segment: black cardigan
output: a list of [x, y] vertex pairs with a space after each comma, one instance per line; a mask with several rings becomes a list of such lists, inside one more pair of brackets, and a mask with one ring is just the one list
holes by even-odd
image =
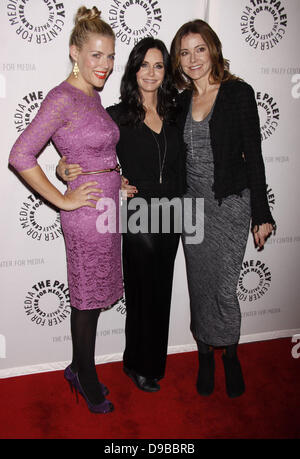
[[[240, 194], [246, 188], [250, 188], [251, 198], [252, 229], [255, 225], [266, 223], [275, 224], [270, 212], [266, 190], [265, 169], [261, 149], [261, 140], [259, 118], [254, 92], [251, 86], [241, 80], [232, 80], [221, 84], [215, 104], [212, 116], [209, 123], [211, 143], [214, 160], [214, 180], [213, 191], [220, 205], [225, 197], [234, 194]], [[177, 96], [180, 109], [178, 123], [183, 134], [185, 123], [192, 97], [192, 91], [186, 90]]]

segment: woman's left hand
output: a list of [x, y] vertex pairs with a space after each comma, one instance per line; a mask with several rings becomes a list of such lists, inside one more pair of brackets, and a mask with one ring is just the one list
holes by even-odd
[[256, 247], [260, 249], [262, 249], [267, 239], [274, 229], [272, 224], [268, 223], [264, 223], [266, 224], [256, 225], [253, 229], [254, 239]]

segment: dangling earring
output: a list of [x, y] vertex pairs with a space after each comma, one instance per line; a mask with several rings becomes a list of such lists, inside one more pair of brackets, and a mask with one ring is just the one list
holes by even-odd
[[77, 80], [79, 72], [79, 68], [77, 62], [74, 63], [73, 72], [74, 76]]

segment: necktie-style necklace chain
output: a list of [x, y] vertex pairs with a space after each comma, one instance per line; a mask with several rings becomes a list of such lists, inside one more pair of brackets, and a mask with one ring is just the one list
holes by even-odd
[[163, 158], [161, 158], [161, 150], [158, 139], [156, 137], [151, 128], [149, 128], [152, 135], [156, 143], [158, 151], [159, 161], [159, 183], [162, 184], [163, 169], [164, 169], [166, 159], [167, 149], [167, 142], [164, 127], [162, 124], [162, 130], [164, 138], [164, 151]]

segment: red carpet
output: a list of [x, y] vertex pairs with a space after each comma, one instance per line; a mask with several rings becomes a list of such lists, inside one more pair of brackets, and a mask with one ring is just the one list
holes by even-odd
[[186, 353], [168, 356], [166, 376], [161, 383], [161, 391], [152, 394], [139, 391], [123, 372], [121, 362], [101, 365], [96, 368], [103, 381], [110, 388], [110, 400], [115, 404], [115, 411], [107, 415], [95, 415], [89, 412], [81, 396], [77, 406], [75, 397], [64, 380], [62, 371], [5, 379], [0, 380], [1, 407], [0, 418], [0, 439], [80, 439], [234, 439], [243, 438], [247, 439], [278, 438], [287, 439], [300, 438], [299, 412], [300, 408], [300, 358], [296, 359], [291, 356], [292, 343], [290, 338], [256, 343], [243, 344], [239, 346], [239, 355], [243, 367], [246, 384], [246, 393], [238, 399], [229, 399], [226, 394], [223, 368], [220, 351], [216, 351], [216, 385], [214, 394], [208, 398], [201, 397], [196, 393], [195, 384], [197, 369], [197, 352]]

